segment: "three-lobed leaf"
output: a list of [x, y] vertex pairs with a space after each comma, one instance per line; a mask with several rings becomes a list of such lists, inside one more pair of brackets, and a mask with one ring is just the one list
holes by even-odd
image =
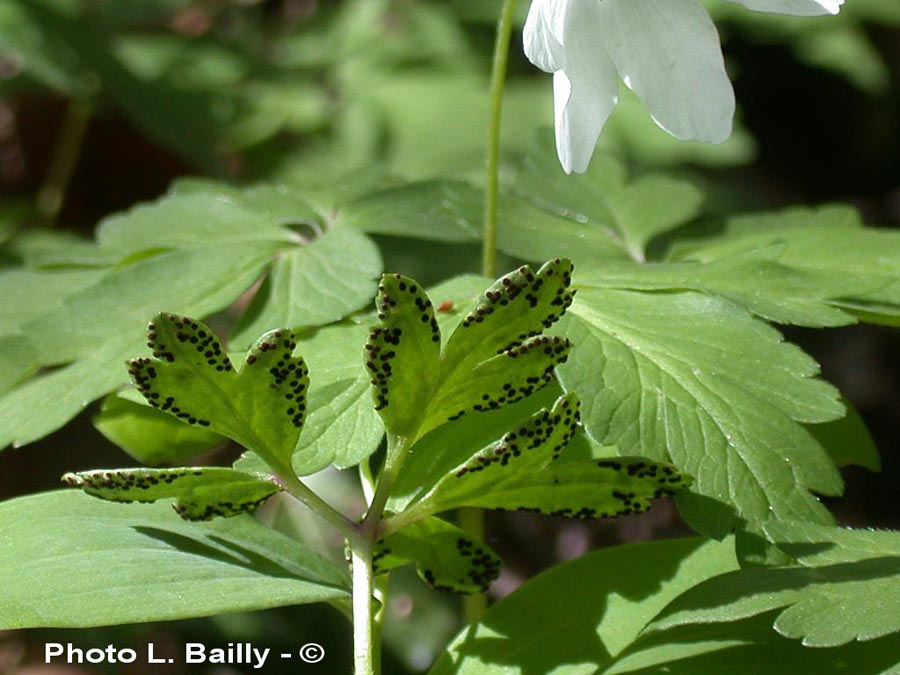
[[169, 314], [159, 314], [150, 325], [149, 344], [155, 358], [138, 358], [131, 361], [129, 371], [138, 389], [151, 405], [190, 424], [208, 428], [237, 442], [260, 455], [277, 472], [292, 472], [291, 461], [305, 419], [308, 384], [308, 370], [302, 358], [292, 356], [296, 345], [293, 333], [287, 330], [274, 330], [260, 337], [246, 355], [240, 372], [236, 372], [220, 341], [208, 327], [194, 320]]
[[545, 336], [542, 332], [560, 318], [572, 301], [570, 262], [558, 259], [547, 263], [536, 273], [526, 266], [500, 279], [485, 292], [459, 322], [441, 350], [441, 334], [432, 302], [417, 283], [400, 275], [384, 276], [377, 300], [379, 325], [371, 331], [365, 363], [371, 374], [376, 406], [389, 433], [415, 440], [443, 424], [471, 411], [493, 410], [522, 399], [549, 383], [554, 366], [566, 360], [571, 345], [566, 339]]

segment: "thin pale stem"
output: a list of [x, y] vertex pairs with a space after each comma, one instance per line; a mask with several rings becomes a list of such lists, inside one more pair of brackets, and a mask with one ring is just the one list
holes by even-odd
[[77, 162], [92, 113], [92, 106], [85, 101], [74, 98], [69, 101], [60, 134], [50, 161], [46, 177], [38, 193], [36, 203], [37, 213], [43, 225], [54, 226], [61, 211], [66, 192]]
[[378, 651], [375, 644], [376, 634], [373, 607], [374, 577], [372, 566], [372, 541], [361, 538], [351, 544], [354, 662], [354, 675], [379, 675]]
[[500, 137], [503, 99], [516, 0], [505, 0], [497, 25], [492, 73], [489, 98], [489, 120], [486, 153], [485, 193], [482, 262], [482, 274], [492, 278], [496, 276], [498, 213]]
[[409, 449], [408, 439], [388, 434], [387, 461], [383, 470], [379, 476], [376, 489], [369, 508], [363, 521], [364, 525], [369, 525], [374, 522], [380, 524], [383, 517], [384, 509], [394, 482], [399, 474]]
[[[505, 0], [497, 24], [489, 100], [489, 118], [485, 164], [485, 194], [483, 228], [482, 275], [492, 278], [497, 276], [497, 256], [499, 193], [499, 166], [501, 135], [502, 108], [516, 0]], [[479, 541], [484, 539], [484, 513], [479, 509], [461, 509], [458, 515], [461, 528]], [[478, 594], [465, 597], [463, 601], [464, 616], [467, 623], [472, 623], [480, 618], [487, 608], [486, 595]]]

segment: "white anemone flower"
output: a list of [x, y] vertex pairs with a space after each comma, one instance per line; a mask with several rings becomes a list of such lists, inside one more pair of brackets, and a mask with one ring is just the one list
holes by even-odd
[[[619, 78], [645, 102], [655, 123], [679, 139], [720, 143], [730, 137], [735, 106], [734, 93], [726, 73], [717, 30], [699, 0], [532, 0], [523, 34], [526, 55], [538, 68], [554, 74], [554, 97], [556, 140], [559, 158], [566, 173], [586, 171], [598, 137], [617, 102]], [[837, 14], [844, 0], [727, 0], [757, 11], [802, 15]]]

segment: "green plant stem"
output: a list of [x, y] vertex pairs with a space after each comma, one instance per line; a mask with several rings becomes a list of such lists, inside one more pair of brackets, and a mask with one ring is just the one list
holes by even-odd
[[503, 99], [516, 0], [504, 0], [497, 26], [489, 99], [489, 118], [485, 165], [485, 192], [482, 261], [482, 274], [493, 279], [496, 275], [498, 212], [500, 137]]
[[380, 670], [377, 657], [378, 651], [375, 644], [376, 634], [373, 610], [374, 576], [372, 565], [372, 542], [369, 538], [360, 537], [351, 544], [353, 626], [354, 660], [354, 675], [378, 675]]
[[41, 223], [46, 226], [52, 226], [56, 223], [63, 204], [64, 198], [82, 147], [83, 142], [92, 113], [92, 106], [86, 101], [74, 98], [69, 101], [58, 140], [51, 158], [46, 177], [37, 195], [36, 207]]
[[[497, 271], [498, 212], [499, 206], [499, 165], [501, 134], [502, 108], [516, 0], [504, 0], [497, 25], [489, 99], [489, 117], [485, 164], [485, 195], [483, 226], [482, 275], [492, 278], [496, 277]], [[484, 513], [477, 509], [461, 509], [458, 514], [460, 527], [475, 539], [481, 541], [484, 537]], [[463, 598], [464, 617], [467, 623], [473, 623], [483, 615], [488, 606], [485, 594], [475, 594]]]
[[380, 526], [384, 510], [394, 482], [399, 474], [408, 453], [410, 445], [407, 438], [395, 436], [388, 434], [387, 460], [385, 466], [378, 478], [377, 486], [371, 503], [364, 519], [363, 524], [367, 526], [377, 522], [376, 528]]

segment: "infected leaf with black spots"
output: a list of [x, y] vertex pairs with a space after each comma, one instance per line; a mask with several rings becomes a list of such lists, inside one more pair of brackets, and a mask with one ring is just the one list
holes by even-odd
[[366, 366], [373, 377], [375, 405], [389, 431], [406, 436], [415, 430], [413, 426], [417, 420], [414, 412], [432, 397], [435, 384], [434, 369], [440, 355], [440, 333], [431, 301], [418, 283], [399, 274], [383, 276], [376, 301], [380, 325], [371, 331], [366, 346]]
[[308, 384], [308, 370], [302, 358], [291, 356], [296, 345], [293, 333], [288, 330], [273, 330], [260, 337], [247, 354], [240, 372], [236, 372], [222, 345], [209, 328], [194, 320], [169, 314], [159, 314], [150, 325], [148, 345], [156, 359], [142, 358], [131, 360], [129, 372], [136, 386], [150, 404], [190, 424], [206, 427], [235, 441], [259, 454], [278, 472], [290, 472], [292, 455], [305, 419]]
[[461, 593], [483, 593], [499, 575], [501, 562], [498, 556], [487, 546], [473, 540], [457, 527], [439, 518], [428, 518], [387, 536], [376, 544], [373, 557], [373, 567], [376, 575], [414, 561], [420, 576], [437, 590]]
[[88, 494], [109, 501], [151, 503], [160, 499], [175, 498], [174, 510], [185, 520], [210, 520], [215, 517], [231, 517], [253, 510], [282, 488], [272, 481], [229, 468], [217, 467], [185, 467], [172, 469], [150, 469], [144, 468], [113, 470], [99, 470], [65, 474], [61, 480], [69, 485], [80, 488]]
[[581, 519], [614, 517], [644, 512], [650, 508], [650, 500], [671, 496], [691, 482], [671, 466], [642, 458], [588, 459], [557, 461], [576, 430], [579, 418], [577, 398], [571, 394], [560, 398], [551, 410], [541, 409], [525, 423], [508, 432], [497, 442], [485, 448], [437, 482], [425, 495], [415, 501], [398, 517], [401, 523], [428, 515], [462, 507], [523, 511]]
[[529, 396], [551, 381], [554, 366], [565, 361], [571, 346], [565, 338], [543, 335], [543, 331], [553, 325], [571, 304], [574, 292], [570, 289], [572, 265], [568, 260], [557, 259], [547, 263], [536, 273], [524, 266], [500, 279], [483, 294], [463, 317], [441, 350], [441, 337], [431, 301], [414, 281], [398, 275], [383, 277], [377, 302], [381, 324], [372, 331], [367, 349], [367, 366], [373, 376], [375, 402], [389, 432], [415, 440], [435, 428], [468, 412], [492, 410]]

